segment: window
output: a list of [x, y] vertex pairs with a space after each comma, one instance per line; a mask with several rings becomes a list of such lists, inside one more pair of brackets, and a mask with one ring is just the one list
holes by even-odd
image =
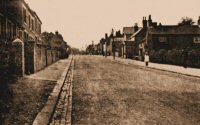
[[163, 42], [161, 43], [166, 42], [167, 42], [167, 38], [165, 37], [159, 37], [159, 42]]
[[32, 30], [34, 30], [34, 20], [32, 19], [31, 23], [32, 21]]
[[41, 32], [41, 24], [39, 24], [39, 35]]
[[2, 29], [1, 31], [2, 27], [2, 16], [0, 16], [0, 37], [2, 33], [1, 34]]
[[23, 31], [19, 30], [19, 38], [22, 39], [22, 32]]
[[37, 33], [37, 20], [35, 18], [35, 30]]
[[194, 37], [193, 40], [194, 43], [200, 43], [200, 37]]
[[23, 19], [26, 24], [27, 22], [27, 20], [26, 9], [23, 8]]
[[13, 26], [13, 37], [16, 37], [17, 36], [16, 31], [17, 29], [15, 23]]
[[28, 40], [28, 35], [25, 31], [24, 34], [24, 40]]
[[29, 14], [28, 19], [29, 22], [27, 23], [29, 24], [29, 28], [31, 28], [31, 19]]
[[12, 27], [11, 22], [8, 22], [7, 26], [8, 28], [7, 34], [7, 38], [11, 38], [12, 34]]
[[1, 19], [1, 32], [2, 38], [6, 38], [6, 21], [5, 17], [2, 16]]

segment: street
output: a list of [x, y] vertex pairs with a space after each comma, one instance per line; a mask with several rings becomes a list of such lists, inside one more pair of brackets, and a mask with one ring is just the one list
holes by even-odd
[[133, 65], [121, 64], [115, 61], [109, 60], [101, 56], [75, 56], [75, 64], [73, 88], [73, 100], [72, 123], [75, 125], [104, 125], [102, 124], [111, 125], [156, 125], [200, 125], [200, 79], [193, 77], [169, 72]]

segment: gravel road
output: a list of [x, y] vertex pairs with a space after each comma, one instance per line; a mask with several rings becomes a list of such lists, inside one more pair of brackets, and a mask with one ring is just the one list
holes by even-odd
[[134, 66], [121, 64], [98, 56], [75, 56], [75, 67], [73, 89], [73, 124], [76, 125], [196, 125], [200, 124], [200, 78], [191, 77], [173, 73]]

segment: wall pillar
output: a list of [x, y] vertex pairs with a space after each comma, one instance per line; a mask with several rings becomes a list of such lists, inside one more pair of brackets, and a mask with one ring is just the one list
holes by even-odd
[[25, 64], [24, 60], [25, 62], [24, 55], [24, 45], [23, 41], [22, 41], [19, 39], [15, 39], [12, 43], [12, 52], [14, 53], [11, 53], [15, 56], [11, 57], [15, 59], [13, 59], [17, 69], [17, 73], [19, 76], [23, 76], [25, 71]]

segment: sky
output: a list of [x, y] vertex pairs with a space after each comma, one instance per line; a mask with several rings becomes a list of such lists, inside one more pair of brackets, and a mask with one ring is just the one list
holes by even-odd
[[200, 15], [200, 0], [24, 0], [29, 4], [30, 8], [34, 10], [38, 15], [43, 22], [42, 27], [42, 31], [53, 32], [58, 31], [63, 35], [64, 39], [70, 46], [75, 47], [81, 49], [85, 49], [87, 45], [91, 44], [93, 40], [97, 44], [101, 38], [105, 36], [105, 32], [106, 33], [110, 34], [112, 27], [115, 31], [120, 29], [122, 32], [123, 27], [132, 26], [136, 23], [140, 26], [142, 26], [142, 18], [151, 14], [153, 21], [160, 22], [164, 25], [175, 25], [180, 21], [182, 17], [188, 17], [192, 18], [196, 22]]

